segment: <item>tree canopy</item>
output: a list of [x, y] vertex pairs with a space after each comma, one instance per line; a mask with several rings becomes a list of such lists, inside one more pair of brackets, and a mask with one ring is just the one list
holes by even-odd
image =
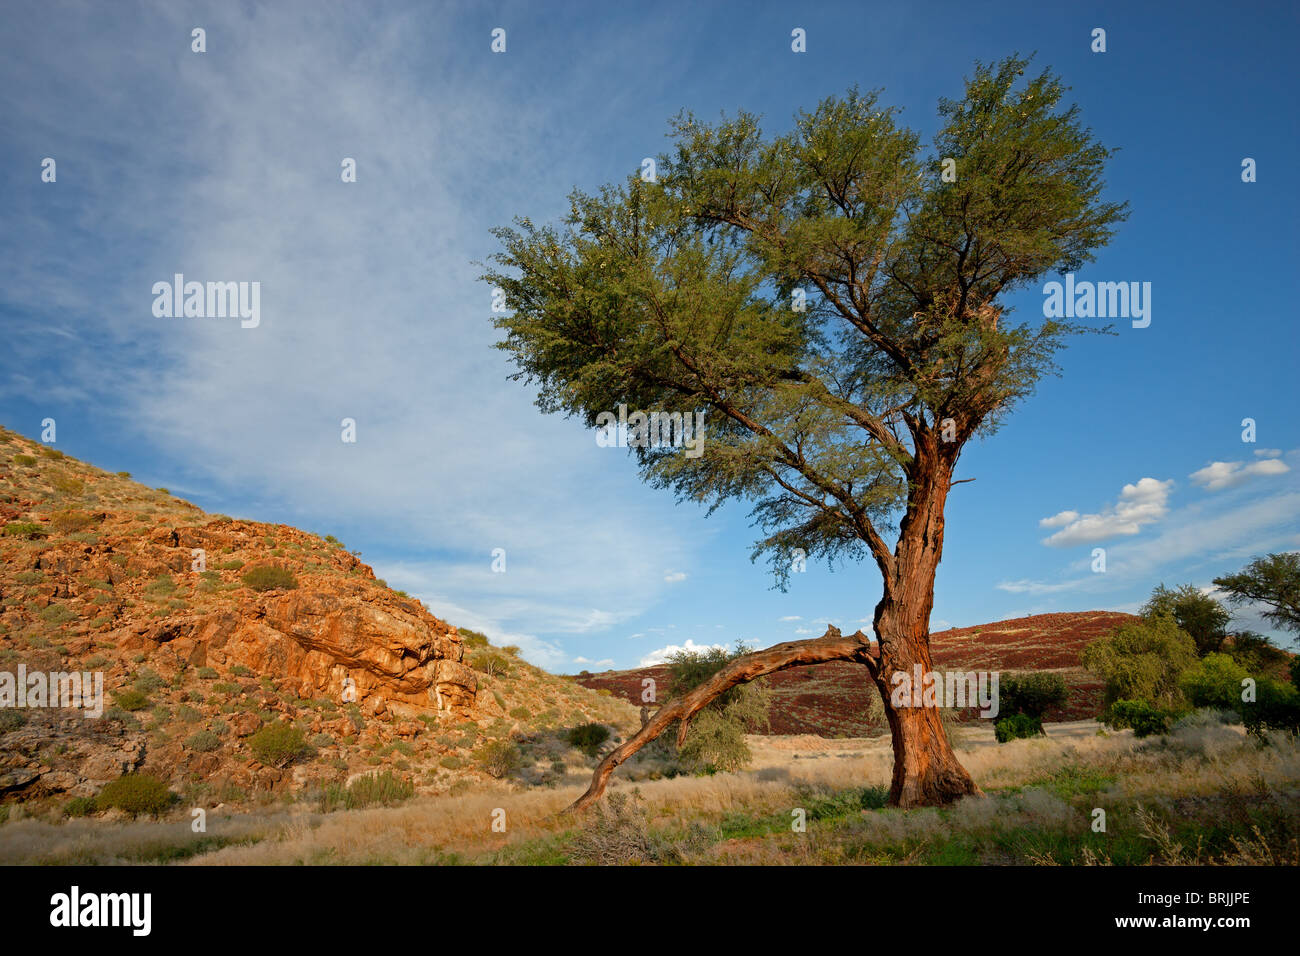
[[[559, 227], [523, 219], [493, 232], [504, 246], [483, 278], [504, 290], [509, 311], [495, 319], [522, 378], [538, 385], [538, 407], [581, 417], [589, 427], [618, 405], [686, 414], [707, 409], [705, 451], [692, 459], [667, 446], [635, 448], [646, 479], [713, 508], [732, 497], [750, 499], [763, 536], [757, 543], [783, 584], [795, 547], [810, 557], [874, 557], [889, 587], [895, 558], [883, 536], [935, 469], [950, 471], [963, 444], [1031, 392], [1074, 325], [1047, 318], [1012, 324], [998, 298], [1054, 270], [1075, 269], [1108, 241], [1126, 206], [1102, 200], [1103, 167], [1110, 154], [1062, 101], [1066, 87], [1048, 70], [1025, 78], [1028, 60], [1015, 56], [975, 68], [960, 99], [939, 102], [940, 127], [928, 149], [876, 92], [851, 91], [798, 115], [790, 131], [767, 135], [756, 115], [744, 112], [711, 126], [684, 112], [671, 123], [672, 149], [657, 159], [655, 182], [631, 174], [624, 183], [570, 195], [570, 214]], [[951, 159], [955, 181], [940, 174]]]

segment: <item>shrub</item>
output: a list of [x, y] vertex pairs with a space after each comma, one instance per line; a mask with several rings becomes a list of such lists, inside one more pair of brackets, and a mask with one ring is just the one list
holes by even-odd
[[1040, 719], [1050, 708], [1063, 706], [1068, 699], [1068, 687], [1062, 674], [1046, 672], [1031, 672], [1022, 674], [1009, 674], [1001, 677], [998, 690], [999, 714], [1003, 716], [1022, 714]]
[[476, 758], [481, 768], [491, 776], [498, 779], [506, 777], [517, 770], [521, 763], [521, 755], [517, 746], [510, 740], [495, 740], [489, 742], [482, 747]]
[[104, 810], [115, 808], [134, 816], [146, 813], [156, 816], [168, 809], [176, 799], [176, 795], [171, 792], [164, 781], [146, 774], [130, 773], [106, 785], [95, 799], [97, 809]]
[[128, 471], [119, 471], [115, 473], [119, 478], [130, 479], [132, 474]]
[[510, 671], [511, 660], [504, 655], [490, 650], [482, 650], [471, 655], [469, 659], [469, 666], [491, 677], [508, 675]]
[[522, 705], [512, 708], [509, 712], [509, 716], [519, 720], [526, 720], [531, 716], [531, 712], [528, 707]]
[[18, 710], [6, 707], [7, 708], [0, 708], [0, 734], [7, 733], [11, 731], [16, 730], [25, 725], [27, 718], [26, 714]]
[[241, 579], [244, 585], [255, 591], [261, 592], [278, 589], [297, 589], [298, 583], [292, 572], [285, 568], [273, 565], [264, 564], [255, 566], [244, 572]]
[[1186, 671], [1180, 678], [1180, 686], [1189, 703], [1196, 707], [1212, 707], [1218, 709], [1240, 710], [1242, 706], [1242, 681], [1249, 676], [1245, 668], [1226, 653], [1211, 652]]
[[199, 752], [210, 752], [215, 750], [221, 745], [222, 739], [218, 734], [210, 730], [201, 730], [187, 738], [184, 743], [186, 748]]
[[478, 632], [465, 628], [458, 628], [464, 647], [471, 649], [484, 648], [488, 646], [489, 642], [486, 636]]
[[149, 706], [149, 700], [147, 694], [137, 689], [127, 689], [113, 692], [115, 705], [123, 710], [132, 712], [142, 710]]
[[48, 532], [42, 525], [34, 522], [10, 522], [5, 525], [3, 533], [7, 536], [33, 540], [47, 536]]
[[408, 799], [414, 795], [414, 784], [388, 771], [375, 774], [368, 774], [353, 781], [346, 789], [345, 803], [348, 809], [356, 809], [374, 805], [390, 806]]
[[18, 454], [13, 457], [12, 461], [14, 465], [24, 467], [30, 467], [35, 466], [37, 462], [37, 457], [25, 454]]
[[302, 732], [286, 723], [274, 723], [263, 727], [249, 738], [249, 744], [255, 755], [261, 763], [277, 767], [285, 767], [296, 759], [310, 753], [310, 747], [307, 743]]
[[461, 769], [464, 765], [464, 760], [458, 756], [454, 755], [445, 755], [439, 759], [439, 764], [443, 767], [450, 770], [456, 770]]
[[144, 595], [161, 598], [170, 596], [176, 591], [176, 583], [170, 574], [164, 573], [158, 577], [144, 588]]
[[[732, 771], [742, 769], [751, 761], [753, 755], [745, 741], [745, 733], [765, 729], [769, 722], [771, 696], [762, 678], [735, 686], [712, 701], [691, 720], [683, 746], [678, 749], [678, 756], [686, 766], [698, 772]], [[730, 661], [749, 652], [751, 648], [739, 643], [733, 653], [717, 647], [703, 652], [681, 651], [668, 658], [672, 694], [678, 698], [701, 685]]]
[[197, 673], [200, 678], [206, 680], [214, 680], [219, 676], [217, 671], [213, 668], [209, 666], [202, 666], [197, 669]]
[[43, 457], [50, 459], [60, 459], [64, 457], [63, 452], [48, 446], [41, 446], [38, 453]]
[[63, 494], [75, 495], [79, 495], [83, 493], [85, 488], [84, 482], [72, 477], [60, 476], [53, 479], [51, 483], [55, 490]]
[[63, 809], [64, 815], [68, 817], [84, 817], [96, 810], [97, 800], [93, 797], [75, 797], [66, 804]]
[[254, 671], [243, 665], [237, 664], [230, 668], [230, 675], [237, 677], [249, 677], [254, 676]]
[[1082, 657], [1083, 665], [1106, 681], [1105, 702], [1110, 704], [1120, 700], [1147, 702], [1153, 709], [1180, 708], [1184, 701], [1178, 679], [1197, 659], [1195, 644], [1190, 636], [1178, 627], [1171, 616], [1122, 624], [1112, 635], [1098, 638], [1085, 647]]
[[1101, 716], [1101, 722], [1117, 729], [1132, 728], [1136, 737], [1140, 738], [1168, 732], [1176, 715], [1173, 710], [1154, 707], [1144, 700], [1118, 700], [1111, 703]]
[[610, 729], [604, 725], [597, 723], [585, 723], [571, 729], [568, 733], [567, 738], [569, 743], [589, 756], [594, 758], [600, 748], [610, 738]]
[[1300, 694], [1294, 687], [1278, 683], [1268, 678], [1261, 678], [1257, 681], [1255, 702], [1241, 702], [1239, 706], [1245, 728], [1253, 735], [1261, 736], [1263, 731], [1269, 729], [1300, 733]]
[[1041, 717], [1023, 713], [1015, 713], [998, 719], [994, 722], [995, 737], [1000, 744], [1016, 739], [1029, 738], [1044, 734]]
[[61, 624], [77, 618], [76, 613], [62, 603], [53, 603], [40, 611], [38, 615], [42, 621], [52, 624]]

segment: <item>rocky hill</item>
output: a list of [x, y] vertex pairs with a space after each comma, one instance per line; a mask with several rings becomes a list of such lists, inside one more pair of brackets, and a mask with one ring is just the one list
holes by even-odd
[[[564, 728], [592, 720], [609, 724], [616, 735], [637, 724], [634, 707], [527, 665], [513, 648], [493, 648], [485, 637], [435, 618], [418, 600], [390, 588], [341, 543], [290, 527], [213, 516], [161, 489], [149, 489], [122, 473], [110, 474], [8, 430], [0, 431], [0, 802], [89, 798], [107, 783], [133, 770], [159, 777], [194, 806], [243, 803], [345, 786], [362, 775], [384, 770], [419, 792], [445, 792], [501, 774], [484, 755], [497, 740], [513, 745], [514, 781], [546, 786], [567, 774]], [[39, 685], [42, 674], [102, 674], [104, 714], [42, 706], [2, 706], [22, 674]]]
[[[1070, 696], [1066, 705], [1045, 715], [1048, 721], [1068, 721], [1097, 716], [1102, 707], [1103, 684], [1080, 665], [1080, 655], [1088, 642], [1111, 631], [1134, 616], [1115, 612], [1093, 611], [1040, 615], [933, 633], [931, 640], [936, 670], [1019, 672], [1054, 671], [1065, 677]], [[877, 694], [861, 666], [844, 661], [791, 668], [767, 677], [773, 696], [769, 734], [811, 734], [829, 737], [864, 737], [886, 732]], [[653, 678], [662, 695], [668, 693], [671, 682], [668, 667], [661, 666], [581, 675], [572, 679], [586, 688], [606, 690], [632, 703], [639, 703], [643, 678]]]

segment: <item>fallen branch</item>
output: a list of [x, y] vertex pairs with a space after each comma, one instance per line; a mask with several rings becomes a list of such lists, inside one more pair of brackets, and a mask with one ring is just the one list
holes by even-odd
[[835, 627], [828, 627], [825, 635], [820, 638], [784, 643], [734, 659], [702, 684], [685, 695], [671, 699], [654, 714], [637, 733], [604, 758], [594, 771], [592, 781], [585, 793], [566, 809], [566, 813], [581, 811], [603, 796], [609, 778], [618, 766], [660, 735], [675, 721], [682, 721], [678, 736], [678, 747], [684, 743], [691, 717], [734, 686], [789, 667], [839, 660], [850, 660], [864, 664], [874, 676], [878, 665], [871, 651], [870, 639], [860, 631], [845, 638]]

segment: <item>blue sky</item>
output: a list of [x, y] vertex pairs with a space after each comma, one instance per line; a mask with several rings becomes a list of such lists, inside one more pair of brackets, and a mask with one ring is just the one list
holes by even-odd
[[[1060, 72], [1099, 139], [1121, 150], [1109, 168], [1109, 197], [1131, 202], [1131, 218], [1079, 279], [1152, 283], [1152, 325], [1079, 341], [1062, 356], [1063, 378], [1048, 380], [997, 434], [966, 450], [951, 502], [932, 627], [963, 626], [1045, 611], [1136, 608], [1157, 582], [1205, 585], [1264, 551], [1300, 549], [1300, 426], [1296, 420], [1297, 117], [1296, 6], [1257, 4], [1249, 15], [1208, 4], [689, 4], [216, 4], [70, 5], [9, 2], [0, 47], [0, 210], [0, 422], [32, 437], [53, 416], [63, 451], [186, 497], [206, 509], [338, 535], [391, 583], [422, 597], [437, 615], [522, 646], [530, 660], [558, 671], [633, 665], [671, 646], [773, 642], [866, 623], [880, 592], [874, 567], [812, 565], [778, 593], [764, 564], [750, 564], [748, 508], [737, 502], [710, 517], [640, 483], [627, 453], [603, 448], [576, 422], [540, 415], [493, 343], [489, 290], [476, 278], [495, 245], [487, 230], [520, 214], [545, 222], [564, 214], [568, 190], [619, 180], [666, 146], [667, 119], [685, 107], [708, 119], [743, 108], [763, 114], [769, 130], [786, 130], [794, 113], [855, 84], [880, 89], [928, 139], [939, 96], [956, 96], [973, 63], [1019, 51]], [[179, 271], [191, 279], [260, 281], [262, 323], [153, 317], [151, 285]], [[1026, 290], [1008, 302], [1025, 314], [1041, 313], [1042, 291]], [[340, 182], [342, 157], [357, 159], [358, 182]], [[57, 183], [40, 182], [42, 158], [56, 158]], [[1107, 548], [1107, 573], [1091, 572], [1092, 548]], [[190, 52], [192, 28], [206, 29], [207, 53]], [[494, 27], [508, 31], [504, 55], [488, 49]], [[340, 441], [342, 418], [357, 420], [357, 443]], [[790, 52], [793, 28], [807, 30], [807, 53]], [[1242, 158], [1257, 161], [1258, 181], [1241, 182]], [[1090, 51], [1093, 28], [1106, 29], [1107, 52]], [[506, 573], [492, 573], [493, 548], [506, 549]], [[1242, 419], [1256, 420], [1256, 443], [1242, 442]]]

